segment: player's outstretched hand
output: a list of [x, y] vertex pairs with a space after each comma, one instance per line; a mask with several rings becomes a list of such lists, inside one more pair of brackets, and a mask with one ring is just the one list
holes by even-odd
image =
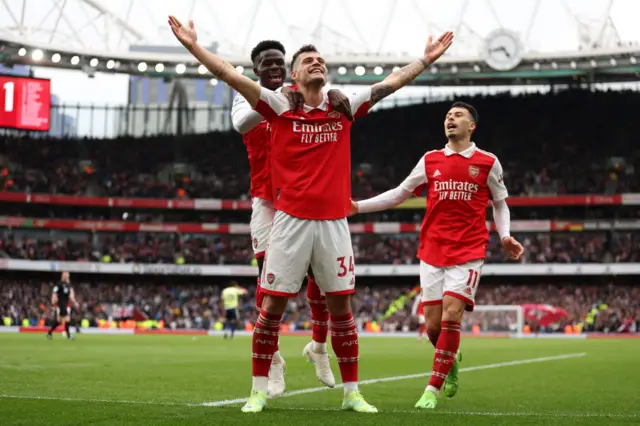
[[304, 106], [304, 97], [302, 93], [296, 90], [294, 90], [288, 86], [283, 86], [281, 90], [282, 94], [286, 96], [289, 102], [290, 108], [293, 112], [300, 110], [302, 111]]
[[348, 120], [351, 121], [354, 119], [350, 104], [349, 98], [340, 91], [338, 90], [332, 89], [328, 91], [328, 99], [331, 105], [332, 109], [337, 111], [345, 115]]
[[358, 204], [352, 200], [351, 201], [351, 208], [349, 213], [349, 217], [353, 216], [356, 214], [358, 214]]
[[523, 255], [524, 249], [522, 245], [513, 237], [509, 236], [502, 239], [502, 245], [505, 250], [511, 255], [511, 259], [518, 260]]
[[430, 65], [431, 64], [438, 60], [451, 45], [452, 45], [454, 37], [453, 32], [448, 31], [443, 34], [434, 42], [432, 36], [429, 36], [426, 47], [425, 46], [424, 57]]
[[185, 48], [190, 49], [197, 43], [197, 35], [193, 21], [189, 19], [188, 27], [183, 26], [179, 20], [174, 16], [169, 16], [168, 22], [173, 33], [178, 40], [182, 43]]

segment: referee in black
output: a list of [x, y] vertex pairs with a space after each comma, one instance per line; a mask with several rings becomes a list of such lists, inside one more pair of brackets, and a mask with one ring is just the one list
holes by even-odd
[[70, 283], [70, 276], [69, 272], [63, 272], [61, 275], [61, 279], [57, 285], [53, 289], [51, 301], [56, 310], [56, 315], [53, 323], [47, 334], [47, 338], [51, 340], [53, 332], [59, 324], [64, 323], [66, 333], [68, 339], [73, 339], [69, 329], [71, 309], [71, 304], [72, 302], [77, 309], [79, 305], [75, 298], [74, 291]]

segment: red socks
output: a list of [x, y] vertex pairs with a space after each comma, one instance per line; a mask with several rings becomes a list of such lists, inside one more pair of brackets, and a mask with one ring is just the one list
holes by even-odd
[[311, 318], [312, 338], [314, 342], [325, 343], [327, 338], [329, 314], [326, 308], [326, 301], [313, 277], [308, 276], [307, 299], [309, 303], [311, 312]]
[[338, 362], [343, 383], [358, 382], [358, 363], [359, 349], [358, 336], [356, 324], [351, 313], [339, 316], [331, 316], [331, 343]]
[[429, 386], [431, 386], [438, 390], [441, 389], [448, 374], [454, 362], [460, 343], [460, 322], [441, 321], [441, 331], [436, 346], [432, 375], [429, 382]]
[[273, 356], [278, 347], [278, 339], [281, 315], [271, 315], [261, 310], [252, 335], [252, 376], [257, 377], [268, 377]]

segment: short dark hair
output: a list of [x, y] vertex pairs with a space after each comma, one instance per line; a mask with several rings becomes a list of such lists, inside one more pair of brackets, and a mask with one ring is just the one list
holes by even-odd
[[479, 118], [477, 110], [471, 105], [467, 103], [461, 101], [457, 101], [452, 104], [451, 108], [462, 108], [467, 110], [471, 116], [473, 121], [477, 124], [478, 124], [478, 120]]
[[317, 48], [313, 45], [312, 44], [308, 44], [300, 47], [294, 54], [291, 63], [291, 67], [293, 71], [293, 69], [294, 65], [298, 58], [302, 53], [314, 52], [318, 53], [318, 52]]
[[285, 49], [283, 45], [279, 41], [271, 40], [265, 40], [260, 42], [252, 49], [251, 54], [251, 60], [254, 64], [259, 55], [263, 52], [269, 50], [277, 50], [281, 52], [285, 56]]

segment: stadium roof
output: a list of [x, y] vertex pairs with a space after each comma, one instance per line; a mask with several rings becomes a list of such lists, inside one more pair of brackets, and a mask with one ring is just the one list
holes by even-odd
[[256, 41], [269, 38], [281, 40], [290, 50], [299, 45], [310, 42], [318, 45], [325, 55], [342, 55], [415, 56], [421, 52], [428, 34], [437, 35], [446, 29], [454, 29], [457, 40], [450, 56], [460, 58], [477, 56], [486, 35], [497, 28], [506, 28], [520, 34], [526, 53], [588, 50], [636, 45], [640, 38], [640, 27], [634, 21], [640, 14], [640, 1], [629, 0], [449, 0], [445, 2], [432, 0], [321, 0], [303, 3], [299, 0], [236, 0], [229, 2], [218, 0], [42, 0], [0, 0], [0, 37], [18, 38], [29, 44], [63, 46], [96, 52], [126, 52], [131, 44], [174, 45], [175, 41], [167, 28], [166, 15], [173, 14], [184, 19], [193, 18], [199, 31], [201, 42], [206, 45], [217, 43], [220, 52], [232, 56], [246, 56]]

